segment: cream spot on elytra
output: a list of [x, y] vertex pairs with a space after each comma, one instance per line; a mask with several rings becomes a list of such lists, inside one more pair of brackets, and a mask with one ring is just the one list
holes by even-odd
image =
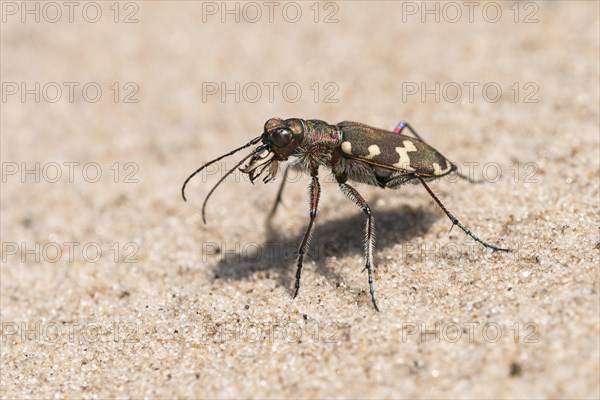
[[392, 166], [396, 166], [395, 167], [411, 171], [415, 171], [415, 169], [410, 166], [410, 158], [407, 152], [413, 152], [417, 151], [417, 150], [412, 142], [406, 139], [403, 143], [404, 147], [396, 147], [395, 149], [399, 156], [399, 161]]
[[341, 146], [342, 151], [347, 154], [351, 155], [352, 153], [352, 147], [350, 142], [346, 141], [344, 141]]
[[376, 156], [380, 154], [382, 154], [378, 145], [372, 145], [368, 147], [369, 154], [363, 157], [366, 159], [371, 159]]
[[437, 163], [433, 163], [432, 165], [434, 169], [434, 175], [443, 175], [450, 171], [451, 167], [451, 164], [447, 161], [449, 160], [444, 160], [445, 162], [445, 169], [442, 170], [439, 164]]

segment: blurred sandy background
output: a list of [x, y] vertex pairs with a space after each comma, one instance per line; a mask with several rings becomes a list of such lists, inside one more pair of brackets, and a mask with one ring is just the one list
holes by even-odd
[[[2, 2], [2, 143], [1, 398], [197, 397], [208, 398], [354, 397], [369, 398], [427, 397], [598, 398], [599, 394], [599, 39], [599, 3], [578, 1], [464, 3], [340, 2], [250, 3], [138, 1], [59, 4]], [[191, 182], [185, 204], [178, 193], [183, 180], [197, 167], [260, 134], [265, 121], [272, 116], [359, 121], [390, 130], [403, 118], [411, 122], [428, 142], [463, 167], [473, 162], [475, 175], [489, 182], [479, 185], [443, 180], [432, 185], [451, 211], [482, 238], [517, 250], [510, 255], [485, 252], [451, 224], [419, 185], [391, 192], [357, 185], [374, 210], [377, 233], [375, 283], [381, 314], [371, 308], [362, 257], [363, 217], [322, 171], [323, 191], [312, 251], [304, 269], [300, 296], [292, 300], [295, 251], [308, 221], [305, 176], [288, 185], [281, 208], [270, 228], [264, 224], [279, 183], [252, 185], [237, 174], [220, 187], [208, 205], [208, 225], [202, 224], [199, 213], [204, 197], [235, 157]]]

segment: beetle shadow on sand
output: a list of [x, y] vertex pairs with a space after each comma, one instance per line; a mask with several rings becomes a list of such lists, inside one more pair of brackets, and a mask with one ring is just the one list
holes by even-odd
[[[266, 225], [266, 237], [264, 241], [241, 244], [233, 251], [228, 249], [219, 254], [220, 261], [214, 268], [214, 279], [237, 280], [247, 279], [261, 271], [266, 278], [276, 279], [278, 286], [287, 287], [292, 294], [296, 270], [297, 251], [309, 221], [308, 214], [296, 233], [285, 232], [277, 230], [277, 214], [272, 222]], [[332, 283], [341, 283], [347, 280], [338, 273], [341, 259], [349, 255], [354, 256], [360, 255], [363, 261], [366, 215], [357, 209], [351, 216], [335, 219], [325, 219], [323, 215], [318, 215], [308, 254], [304, 259], [304, 266], [311, 261], [315, 262], [316, 272], [324, 276]], [[388, 247], [408, 242], [413, 238], [422, 236], [440, 216], [430, 210], [405, 205], [394, 209], [373, 211], [375, 231], [374, 263], [376, 268], [381, 261], [377, 254]], [[358, 273], [362, 271], [365, 262], [361, 261]], [[305, 267], [302, 276], [306, 276], [307, 271]]]

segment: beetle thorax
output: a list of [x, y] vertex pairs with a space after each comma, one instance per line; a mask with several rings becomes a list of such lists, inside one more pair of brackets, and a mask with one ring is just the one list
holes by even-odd
[[337, 126], [328, 124], [326, 122], [319, 120], [305, 120], [307, 132], [305, 135], [301, 147], [307, 149], [317, 147], [326, 151], [333, 151], [341, 145], [342, 139], [341, 132]]

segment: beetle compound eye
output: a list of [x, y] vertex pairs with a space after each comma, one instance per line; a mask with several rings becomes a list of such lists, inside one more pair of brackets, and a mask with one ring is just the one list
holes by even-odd
[[275, 131], [272, 135], [272, 143], [277, 147], [285, 147], [291, 140], [293, 136], [291, 131], [287, 129], [280, 128]]

